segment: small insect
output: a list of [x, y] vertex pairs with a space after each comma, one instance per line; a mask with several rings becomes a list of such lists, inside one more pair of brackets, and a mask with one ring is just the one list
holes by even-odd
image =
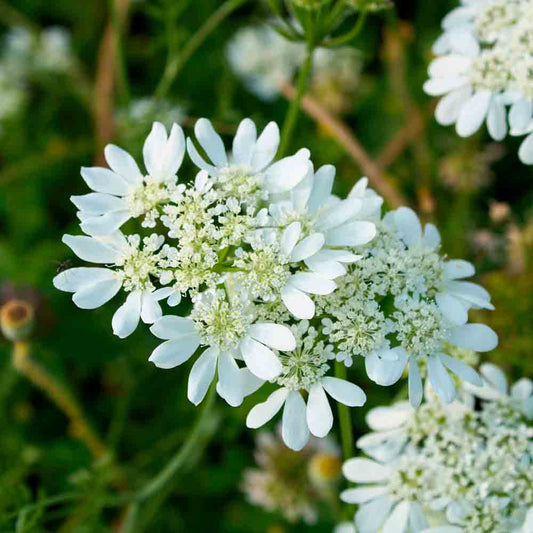
[[57, 264], [56, 273], [58, 274], [69, 269], [73, 267], [74, 265], [73, 261], [70, 259], [66, 259], [68, 260], [60, 261], [53, 261], [53, 263]]

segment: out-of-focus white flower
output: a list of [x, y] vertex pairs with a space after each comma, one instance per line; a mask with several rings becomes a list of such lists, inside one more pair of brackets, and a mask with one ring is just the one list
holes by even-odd
[[[428, 94], [443, 97], [437, 106], [435, 115], [438, 122], [444, 125], [456, 124], [457, 133], [464, 138], [472, 135], [486, 122], [489, 133], [496, 140], [502, 140], [510, 130], [511, 135], [527, 135], [533, 119], [533, 26], [530, 0], [463, 0], [462, 6], [449, 13], [443, 21], [443, 34], [435, 44], [434, 51], [438, 56], [429, 67], [429, 79], [423, 87]], [[533, 139], [528, 135], [519, 150], [519, 157], [526, 164], [533, 164]]]

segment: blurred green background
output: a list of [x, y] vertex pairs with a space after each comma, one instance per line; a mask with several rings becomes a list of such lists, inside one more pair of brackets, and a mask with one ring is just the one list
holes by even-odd
[[[12, 367], [11, 342], [0, 339], [0, 531], [64, 531], [87, 532], [125, 531], [135, 510], [120, 501], [121, 492], [138, 489], [160, 470], [188, 436], [198, 412], [186, 399], [187, 367], [164, 372], [146, 361], [158, 341], [141, 328], [124, 342], [111, 335], [112, 304], [91, 312], [77, 309], [66, 294], [54, 290], [51, 281], [60, 263], [73, 257], [61, 240], [62, 234], [79, 232], [70, 195], [87, 192], [78, 170], [101, 159], [102, 143], [110, 139], [138, 156], [151, 122], [129, 113], [132, 100], [151, 97], [164, 70], [168, 46], [179, 52], [210, 15], [222, 4], [222, 0], [136, 0], [127, 6], [121, 50], [123, 70], [113, 61], [108, 33], [121, 14], [107, 1], [15, 0], [0, 3], [0, 66], [8, 80], [0, 78], [0, 293], [3, 303], [15, 297], [29, 300], [37, 309], [35, 337], [31, 347], [33, 359], [70, 387], [120, 465], [120, 473], [108, 458], [95, 461], [62, 412]], [[438, 126], [431, 115], [434, 103], [422, 91], [433, 42], [439, 34], [441, 18], [456, 4], [452, 1], [434, 2], [408, 0], [396, 2], [395, 11], [372, 15], [354, 46], [361, 52], [362, 63], [353, 64], [358, 83], [348, 86], [340, 79], [313, 88], [312, 98], [346, 124], [373, 159], [388, 162], [382, 173], [426, 219], [436, 222], [443, 235], [443, 249], [450, 257], [463, 257], [476, 263], [480, 279], [491, 293], [497, 310], [483, 317], [500, 334], [501, 346], [487, 357], [505, 367], [514, 376], [533, 375], [533, 169], [518, 162], [519, 138], [492, 143], [483, 130], [470, 139], [460, 139], [452, 128]], [[316, 526], [287, 524], [282, 517], [251, 506], [239, 488], [244, 468], [254, 465], [254, 433], [244, 427], [245, 414], [254, 403], [268, 394], [265, 390], [236, 410], [219, 401], [206, 430], [205, 454], [200, 447], [165, 490], [141, 506], [134, 531], [274, 532], [333, 529], [331, 517], [325, 508]], [[196, 117], [207, 116], [229, 139], [240, 119], [249, 116], [261, 127], [271, 120], [282, 123], [288, 104], [282, 96], [266, 103], [249, 92], [227, 63], [225, 45], [239, 28], [267, 19], [269, 9], [259, 1], [247, 1], [215, 30], [185, 65], [167, 95], [165, 107], [156, 118], [178, 116], [188, 134]], [[8, 31], [18, 25], [35, 32], [57, 25], [70, 31], [72, 60], [65, 69], [43, 69], [42, 58], [19, 58], [24, 73], [17, 89], [24, 102], [12, 107], [6, 87], [11, 73], [5, 66]], [[363, 172], [325, 126], [302, 114], [299, 119], [291, 148], [309, 147], [315, 166], [330, 163], [336, 165], [338, 194], [346, 193]], [[364, 413], [373, 406], [390, 402], [399, 389], [370, 386], [361, 373], [357, 379], [369, 393], [369, 404], [354, 413], [356, 435], [365, 432]], [[106, 94], [109, 82], [116, 90]]]

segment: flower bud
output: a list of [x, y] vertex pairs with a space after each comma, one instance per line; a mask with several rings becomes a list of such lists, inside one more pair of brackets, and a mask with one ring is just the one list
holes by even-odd
[[30, 335], [33, 329], [35, 313], [33, 307], [27, 302], [23, 300], [10, 300], [0, 308], [0, 327], [3, 334], [7, 339], [13, 342], [24, 340]]

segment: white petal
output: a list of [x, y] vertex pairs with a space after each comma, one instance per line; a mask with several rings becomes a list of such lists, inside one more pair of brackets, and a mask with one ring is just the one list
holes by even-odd
[[218, 167], [222, 167], [227, 166], [228, 162], [224, 145], [221, 137], [217, 134], [209, 120], [201, 117], [196, 123], [194, 128], [195, 134], [200, 144], [212, 162]]
[[410, 506], [409, 525], [412, 530], [417, 532], [422, 530], [428, 527], [428, 522], [423, 512], [421, 505], [417, 501], [412, 501]]
[[405, 533], [408, 525], [409, 514], [410, 510], [410, 501], [402, 501], [395, 507], [393, 511], [387, 519], [383, 526], [382, 533]]
[[331, 279], [335, 279], [346, 274], [346, 268], [340, 263], [336, 261], [322, 259], [318, 254], [317, 254], [305, 260], [305, 264], [314, 272], [326, 278]]
[[147, 290], [143, 292], [141, 304], [141, 317], [142, 321], [146, 324], [152, 324], [156, 321], [162, 317], [162, 311], [161, 307], [155, 297], [152, 291]]
[[268, 167], [265, 173], [265, 188], [272, 194], [287, 192], [300, 183], [305, 177], [308, 171], [308, 158], [302, 156], [297, 154], [297, 155], [286, 157]]
[[470, 263], [466, 261], [462, 260], [450, 260], [445, 262], [444, 271], [446, 278], [451, 279], [461, 279], [470, 277], [475, 274], [475, 270], [474, 266]]
[[527, 127], [533, 113], [533, 102], [525, 98], [519, 98], [511, 107], [509, 114], [509, 122], [513, 130], [524, 131]]
[[406, 353], [400, 348], [395, 348], [392, 352], [396, 354], [397, 358], [395, 361], [383, 359], [377, 352], [365, 357], [365, 366], [368, 377], [376, 383], [382, 386], [389, 386], [397, 382], [401, 377], [405, 368], [408, 358]]
[[108, 169], [97, 167], [82, 167], [81, 172], [82, 177], [90, 188], [96, 192], [112, 194], [119, 196], [123, 196], [128, 193], [129, 187], [126, 181], [122, 177]]
[[53, 285], [58, 289], [67, 292], [75, 292], [85, 286], [91, 285], [103, 281], [117, 280], [117, 274], [110, 269], [93, 267], [80, 267], [78, 268], [71, 268], [63, 271], [53, 278]]
[[451, 371], [465, 381], [479, 387], [483, 386], [483, 382], [481, 378], [477, 372], [467, 364], [463, 362], [453, 358], [445, 354], [440, 354], [439, 356], [442, 363]]
[[485, 363], [480, 366], [480, 371], [483, 377], [488, 383], [492, 387], [499, 391], [502, 394], [506, 395], [508, 390], [508, 386], [507, 379], [505, 374], [500, 368], [495, 365], [491, 363]]
[[240, 122], [235, 136], [233, 141], [232, 152], [234, 163], [238, 165], [250, 166], [252, 157], [257, 138], [257, 133], [255, 124], [251, 119], [247, 118]]
[[317, 227], [322, 231], [326, 231], [340, 226], [357, 215], [361, 209], [363, 203], [361, 199], [357, 198], [349, 198], [338, 203], [330, 208], [322, 215], [320, 217], [317, 223]]
[[489, 133], [494, 140], [499, 141], [503, 140], [507, 134], [508, 131], [506, 118], [506, 111], [503, 103], [500, 98], [495, 97], [490, 104], [487, 117], [487, 126]]
[[133, 291], [128, 296], [124, 304], [117, 309], [112, 318], [112, 323], [113, 333], [120, 338], [125, 338], [134, 332], [139, 322], [141, 311], [141, 307], [142, 291]]
[[369, 411], [366, 417], [366, 422], [373, 431], [384, 431], [397, 428], [403, 425], [414, 413], [412, 406], [406, 402], [401, 404], [397, 404], [391, 407], [378, 407]]
[[228, 352], [224, 352], [219, 356], [218, 369], [218, 388], [220, 396], [226, 400], [228, 404], [234, 407], [241, 405], [244, 397], [243, 383], [240, 370], [234, 358]]
[[345, 502], [358, 505], [367, 502], [385, 494], [387, 494], [388, 490], [387, 486], [378, 485], [373, 486], [367, 486], [348, 489], [343, 491], [340, 495], [340, 499]]
[[296, 221], [288, 226], [283, 232], [280, 243], [280, 253], [284, 256], [290, 256], [301, 234], [301, 226], [300, 222]]
[[203, 400], [213, 380], [215, 373], [218, 354], [218, 349], [209, 348], [203, 352], [201, 356], [196, 360], [189, 375], [187, 397], [195, 405], [199, 405]]
[[423, 242], [426, 247], [434, 249], [440, 246], [441, 242], [441, 238], [438, 230], [433, 224], [429, 223], [425, 225], [424, 231]]
[[418, 408], [422, 401], [423, 392], [422, 381], [419, 369], [417, 360], [413, 357], [409, 357], [409, 372], [408, 381], [409, 399], [410, 403], [414, 408]]
[[325, 437], [331, 429], [333, 424], [333, 415], [325, 391], [319, 383], [315, 383], [309, 391], [306, 413], [308, 426], [311, 433], [315, 436], [321, 438]]
[[394, 213], [394, 223], [399, 232], [401, 239], [409, 246], [417, 246], [421, 244], [422, 238], [422, 230], [419, 218], [412, 209], [405, 207], [399, 207]]
[[320, 233], [315, 233], [305, 238], [300, 242], [299, 242], [293, 250], [290, 256], [290, 262], [298, 262], [306, 259], [312, 256], [318, 252], [324, 245], [325, 239], [324, 235]]
[[520, 146], [518, 154], [521, 161], [525, 164], [529, 165], [533, 165], [533, 134], [529, 134], [525, 139]]
[[78, 209], [87, 213], [98, 215], [104, 214], [108, 212], [118, 211], [126, 209], [126, 205], [123, 199], [115, 196], [103, 193], [89, 193], [89, 194], [78, 196], [71, 196], [70, 199]]
[[169, 297], [167, 301], [167, 304], [172, 307], [174, 307], [180, 304], [181, 302], [182, 296], [180, 292], [178, 291], [174, 291]]
[[105, 264], [110, 263], [114, 263], [117, 257], [117, 251], [111, 248], [100, 241], [91, 237], [81, 235], [79, 236], [72, 236], [67, 234], [63, 236], [62, 241], [69, 246], [76, 255], [81, 259], [88, 262]]
[[313, 318], [315, 311], [315, 304], [309, 296], [303, 292], [289, 285], [283, 288], [281, 292], [281, 299], [291, 314], [300, 319], [309, 319]]
[[442, 56], [435, 59], [430, 63], [428, 70], [429, 76], [433, 78], [446, 78], [450, 76], [457, 76], [466, 73], [472, 64], [472, 60], [464, 55], [450, 54], [451, 55]]
[[438, 396], [446, 403], [450, 403], [456, 398], [456, 391], [452, 380], [438, 356], [430, 356], [427, 361], [428, 367], [428, 376], [433, 389]]
[[279, 350], [288, 351], [294, 350], [296, 347], [296, 341], [293, 334], [289, 328], [283, 325], [268, 323], [257, 323], [250, 326], [248, 333], [249, 336], [271, 348]]
[[446, 286], [448, 292], [470, 304], [476, 308], [495, 309], [490, 302], [490, 294], [482, 287], [474, 283], [462, 281], [449, 281]]
[[289, 393], [289, 389], [281, 388], [272, 393], [267, 399], [266, 401], [258, 404], [252, 408], [247, 417], [246, 422], [247, 427], [254, 429], [261, 427], [273, 418], [283, 405]]
[[154, 122], [150, 133], [146, 139], [143, 148], [143, 156], [145, 167], [150, 175], [157, 175], [162, 159], [163, 153], [167, 140], [167, 134], [165, 126], [158, 122]]
[[188, 137], [187, 142], [187, 151], [191, 159], [196, 166], [203, 170], [207, 172], [212, 176], [216, 176], [219, 172], [217, 168], [210, 164], [205, 161], [200, 155], [197, 150], [192, 141]]
[[361, 506], [356, 514], [356, 524], [360, 533], [374, 533], [378, 531], [389, 514], [392, 507], [397, 499], [389, 495], [383, 495]]
[[520, 378], [511, 388], [511, 397], [516, 400], [523, 401], [528, 401], [529, 397], [533, 395], [533, 382], [528, 378]]
[[318, 169], [314, 176], [312, 190], [307, 203], [309, 213], [313, 214], [317, 212], [321, 206], [325, 204], [331, 194], [335, 175], [335, 168], [331, 165], [324, 165]]
[[191, 337], [187, 337], [183, 339], [173, 340], [168, 340], [159, 345], [152, 353], [149, 359], [152, 362], [159, 368], [168, 369], [176, 367], [189, 359], [197, 349], [199, 345], [198, 339]]
[[337, 401], [350, 407], [361, 407], [366, 401], [366, 395], [360, 387], [345, 380], [333, 377], [325, 376], [327, 377], [322, 378], [322, 385], [328, 394]]
[[309, 431], [306, 418], [306, 405], [299, 392], [294, 391], [290, 391], [285, 403], [282, 420], [282, 437], [285, 444], [290, 448], [296, 451], [301, 450], [307, 444], [309, 437]]
[[337, 286], [335, 282], [318, 274], [310, 272], [297, 272], [290, 277], [288, 284], [297, 289], [312, 294], [325, 295], [330, 294], [335, 290]]
[[84, 220], [80, 225], [83, 231], [89, 235], [100, 236], [107, 236], [121, 227], [125, 222], [131, 218], [129, 211], [123, 210], [112, 212], [102, 215], [84, 219]]
[[356, 483], [377, 483], [387, 481], [391, 475], [391, 470], [386, 466], [369, 459], [363, 458], [352, 458], [345, 462], [342, 467], [343, 475], [350, 481]]
[[72, 298], [73, 302], [79, 307], [83, 309], [94, 309], [99, 307], [114, 297], [120, 289], [122, 285], [121, 281], [117, 279], [110, 280], [105, 280], [89, 285], [85, 285], [74, 294]]
[[153, 324], [150, 328], [151, 333], [160, 339], [169, 340], [177, 340], [186, 337], [197, 336], [194, 322], [190, 319], [172, 315], [162, 317]]
[[105, 147], [104, 152], [106, 160], [109, 166], [114, 172], [122, 177], [126, 181], [131, 184], [136, 184], [142, 179], [142, 175], [137, 164], [132, 156], [128, 152], [117, 146], [110, 144]]
[[159, 177], [162, 179], [167, 179], [177, 173], [183, 161], [185, 150], [185, 137], [182, 129], [178, 124], [173, 124], [171, 130], [168, 140], [163, 148], [159, 165]]
[[467, 324], [456, 327], [451, 333], [448, 340], [451, 343], [461, 347], [480, 352], [485, 352], [493, 350], [498, 345], [498, 338], [495, 332], [490, 328], [483, 324]]
[[258, 377], [265, 380], [270, 380], [275, 378], [281, 373], [282, 367], [281, 362], [274, 352], [259, 342], [249, 337], [245, 337], [239, 345], [242, 356], [249, 370]]
[[463, 304], [456, 298], [452, 294], [443, 293], [435, 295], [436, 302], [441, 312], [447, 320], [456, 325], [464, 325], [468, 320], [468, 315], [467, 310]]
[[243, 393], [245, 397], [250, 395], [256, 392], [266, 381], [259, 379], [246, 368], [240, 368], [239, 371], [241, 378]]
[[261, 170], [271, 163], [275, 156], [279, 146], [280, 140], [280, 134], [278, 126], [275, 122], [270, 122], [265, 128], [258, 138], [253, 151], [251, 163], [252, 168], [256, 170]]
[[492, 92], [485, 90], [477, 92], [466, 102], [461, 111], [456, 126], [456, 130], [459, 136], [464, 137], [468, 137], [477, 131], [483, 123], [487, 115], [492, 96]]
[[366, 221], [354, 221], [356, 222], [351, 222], [327, 232], [326, 239], [326, 244], [333, 246], [358, 246], [363, 245], [371, 241], [376, 236], [376, 227], [374, 223]]
[[457, 121], [462, 110], [465, 104], [472, 94], [472, 89], [468, 86], [463, 86], [450, 92], [440, 100], [435, 109], [435, 117], [438, 123], [445, 126], [453, 124]]
[[468, 84], [468, 78], [461, 76], [452, 76], [445, 78], [435, 78], [427, 80], [423, 85], [423, 89], [428, 95], [435, 96], [440, 96], [463, 87]]

